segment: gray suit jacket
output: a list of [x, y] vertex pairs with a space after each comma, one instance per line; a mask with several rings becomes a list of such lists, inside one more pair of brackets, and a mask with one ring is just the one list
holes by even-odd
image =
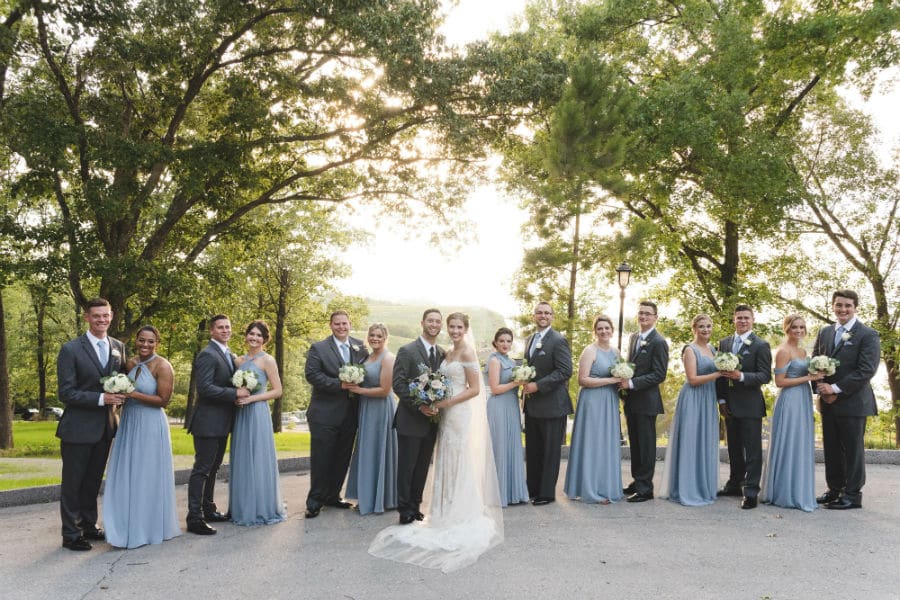
[[[392, 387], [399, 400], [394, 420], [394, 426], [399, 434], [412, 437], [425, 437], [438, 426], [419, 411], [409, 392], [409, 382], [422, 373], [420, 365], [428, 365], [429, 361], [425, 347], [419, 337], [412, 342], [401, 347], [396, 356], [392, 376]], [[439, 363], [444, 359], [446, 352], [436, 345], [436, 352]]]
[[645, 339], [646, 344], [635, 351], [634, 347], [639, 333], [632, 334], [629, 339], [629, 357], [628, 361], [634, 364], [634, 374], [631, 380], [633, 388], [624, 391], [624, 412], [631, 414], [654, 415], [662, 414], [664, 410], [659, 387], [667, 375], [669, 356], [669, 345], [655, 328]]
[[62, 345], [57, 360], [58, 398], [66, 406], [57, 428], [56, 436], [66, 443], [91, 444], [101, 441], [109, 426], [109, 435], [114, 435], [117, 427], [117, 418], [113, 407], [99, 406], [99, 397], [103, 390], [100, 378], [121, 371], [127, 358], [123, 344], [118, 340], [108, 337], [110, 345], [110, 356], [105, 369], [101, 365], [86, 333]]
[[864, 325], [858, 320], [849, 332], [851, 338], [834, 345], [835, 325], [829, 325], [820, 330], [813, 349], [813, 356], [822, 354], [830, 356], [841, 362], [834, 375], [826, 377], [823, 381], [836, 384], [840, 389], [836, 402], [830, 404], [820, 403], [820, 411], [824, 413], [830, 412], [836, 416], [873, 416], [877, 414], [877, 407], [870, 381], [878, 369], [880, 358], [880, 337], [877, 331]]
[[541, 348], [531, 351], [534, 334], [526, 339], [526, 362], [535, 368], [536, 376], [534, 381], [537, 385], [539, 391], [525, 396], [524, 405], [525, 414], [537, 418], [557, 418], [572, 414], [573, 410], [568, 384], [573, 372], [573, 366], [571, 352], [568, 341], [551, 327], [541, 341]]
[[231, 382], [234, 371], [221, 349], [215, 342], [211, 341], [196, 357], [193, 365], [197, 396], [196, 405], [188, 421], [188, 432], [199, 437], [226, 437], [232, 430], [235, 412], [236, 389]]
[[[334, 426], [341, 424], [347, 417], [349, 412], [356, 414], [358, 410], [358, 399], [345, 390], [341, 389], [341, 382], [338, 377], [339, 371], [344, 363], [332, 335], [323, 340], [315, 343], [308, 350], [305, 368], [305, 378], [312, 387], [311, 401], [307, 413], [307, 420], [312, 423]], [[366, 360], [368, 353], [361, 340], [349, 336], [348, 341], [350, 346], [350, 363], [359, 364]], [[355, 345], [360, 350], [353, 350]]]
[[[744, 380], [740, 382], [721, 377], [716, 380], [717, 398], [724, 399], [733, 417], [740, 418], [762, 418], [766, 413], [765, 402], [761, 387], [772, 379], [772, 353], [768, 343], [751, 332], [748, 340], [750, 345], [743, 344], [737, 353], [740, 360], [738, 368], [743, 374]], [[732, 335], [720, 340], [718, 347], [719, 352], [731, 352], [736, 336]]]

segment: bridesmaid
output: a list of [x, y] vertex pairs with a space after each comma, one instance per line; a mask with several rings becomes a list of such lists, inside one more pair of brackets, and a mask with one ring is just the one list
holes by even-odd
[[[237, 410], [232, 434], [230, 452], [229, 505], [230, 517], [235, 524], [244, 525], [274, 524], [285, 520], [286, 512], [280, 489], [279, 474], [274, 442], [271, 416], [267, 400], [279, 398], [282, 394], [282, 385], [274, 358], [265, 352], [264, 348], [270, 337], [269, 328], [265, 322], [257, 320], [249, 324], [245, 332], [245, 340], [248, 352], [235, 360], [238, 369], [251, 371], [255, 374], [259, 384], [256, 390], [250, 390], [250, 396], [236, 400]], [[267, 384], [271, 384], [271, 388], [266, 392]]]
[[682, 356], [686, 380], [679, 393], [676, 409], [670, 431], [661, 488], [663, 497], [687, 506], [700, 506], [712, 504], [716, 498], [718, 483], [719, 445], [719, 415], [714, 381], [721, 375], [714, 363], [714, 349], [709, 343], [713, 325], [711, 318], [703, 313], [692, 319], [693, 341], [683, 349]]
[[501, 327], [495, 334], [492, 344], [496, 351], [489, 356], [487, 363], [487, 381], [490, 394], [487, 401], [487, 414], [499, 485], [501, 506], [513, 505], [526, 503], [529, 499], [525, 477], [524, 455], [523, 451], [521, 419], [518, 396], [518, 389], [524, 382], [512, 381], [512, 372], [515, 362], [508, 356], [513, 340], [513, 333], [509, 328]]
[[397, 508], [397, 435], [392, 423], [397, 404], [392, 392], [392, 375], [395, 357], [387, 349], [388, 329], [383, 323], [375, 323], [369, 326], [367, 339], [371, 352], [363, 366], [365, 370], [365, 378], [361, 385], [347, 388], [359, 397], [359, 418], [356, 445], [352, 456], [345, 497], [358, 500], [357, 508], [361, 514], [380, 513]]
[[611, 376], [610, 369], [619, 357], [617, 350], [610, 346], [613, 330], [612, 319], [602, 315], [596, 318], [593, 324], [593, 330], [596, 341], [584, 349], [579, 360], [578, 382], [581, 387], [576, 410], [564, 490], [569, 499], [580, 498], [583, 502], [606, 504], [620, 500], [623, 495], [621, 472], [620, 427], [619, 398], [616, 385], [622, 380]]
[[783, 326], [786, 338], [776, 350], [774, 377], [775, 384], [781, 391], [776, 401], [771, 422], [771, 432], [760, 500], [777, 506], [800, 509], [809, 512], [817, 507], [814, 489], [814, 422], [810, 382], [824, 379], [824, 373], [809, 374], [807, 354], [802, 344], [807, 334], [805, 321], [800, 314], [791, 314], [784, 319]]
[[181, 535], [175, 501], [174, 474], [169, 425], [163, 408], [168, 405], [173, 391], [174, 377], [173, 368], [169, 362], [155, 353], [160, 341], [160, 334], [154, 326], [144, 326], [137, 332], [136, 343], [137, 356], [127, 362], [128, 375], [135, 383], [135, 391], [128, 393], [108, 467], [103, 504], [103, 517], [107, 540], [113, 547], [134, 548], [148, 544], [158, 544], [165, 540]]

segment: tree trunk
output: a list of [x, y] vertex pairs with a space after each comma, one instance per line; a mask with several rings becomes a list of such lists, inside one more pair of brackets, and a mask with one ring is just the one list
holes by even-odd
[[[884, 361], [887, 368], [887, 374], [889, 387], [891, 394], [891, 405], [890, 409], [894, 414], [894, 426], [895, 446], [900, 447], [900, 363], [894, 358], [889, 358]], [[891, 356], [896, 357], [896, 353]]]
[[[183, 428], [187, 429], [196, 396], [196, 386], [194, 369], [192, 368], [190, 374], [187, 398], [185, 410], [185, 417], [183, 423]], [[192, 366], [198, 353], [203, 349], [203, 343], [206, 330], [206, 319], [199, 321], [195, 344], [195, 349], [192, 358]]]
[[[284, 381], [284, 347], [287, 311], [287, 299], [290, 283], [290, 275], [287, 269], [281, 268], [278, 279], [279, 287], [274, 336], [276, 366], [283, 385]], [[272, 408], [272, 420], [273, 432], [277, 433], [282, 431], [283, 396], [274, 400]]]
[[577, 279], [579, 271], [580, 251], [580, 222], [581, 210], [579, 206], [579, 211], [576, 211], [572, 246], [572, 255], [568, 296], [566, 330], [566, 336], [569, 343], [573, 343], [573, 333], [575, 322], [575, 314]]
[[723, 297], [729, 301], [733, 302], [738, 290], [738, 273], [740, 256], [739, 249], [739, 228], [737, 223], [726, 221], [725, 226], [724, 251], [724, 259], [721, 268], [721, 279], [723, 287]]
[[6, 338], [2, 288], [0, 291], [0, 448], [5, 449], [13, 448], [13, 439], [12, 422], [13, 412], [10, 400], [10, 393]]
[[32, 305], [36, 319], [36, 346], [35, 350], [36, 362], [36, 371], [38, 382], [38, 405], [39, 415], [45, 415], [47, 384], [47, 372], [46, 357], [47, 353], [45, 329], [45, 321], [47, 302], [47, 295], [44, 290], [32, 288], [29, 290], [32, 301]]

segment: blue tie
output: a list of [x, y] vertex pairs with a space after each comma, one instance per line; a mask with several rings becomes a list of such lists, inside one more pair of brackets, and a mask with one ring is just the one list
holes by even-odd
[[97, 345], [99, 353], [99, 360], [102, 367], [106, 368], [108, 361], [108, 353], [106, 349], [106, 344], [105, 340], [98, 340]]
[[534, 355], [538, 345], [540, 342], [542, 334], [543, 333], [540, 332], [536, 333], [532, 341], [532, 343], [531, 350], [529, 354], [533, 356]]
[[735, 339], [733, 346], [733, 352], [734, 354], [738, 354], [739, 350], [742, 345], [742, 341], [740, 336], [736, 336]]
[[350, 363], [349, 345], [345, 343], [341, 343], [340, 346], [341, 353], [344, 363]]
[[835, 333], [834, 344], [835, 348], [840, 342], [842, 336], [845, 330], [843, 326], [838, 326]]

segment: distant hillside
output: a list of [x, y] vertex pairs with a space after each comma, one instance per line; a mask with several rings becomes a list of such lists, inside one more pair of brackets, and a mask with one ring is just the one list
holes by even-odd
[[[476, 337], [479, 353], [489, 347], [495, 330], [506, 325], [504, 317], [498, 312], [481, 307], [457, 307], [431, 306], [412, 304], [398, 304], [376, 299], [367, 299], [369, 313], [362, 323], [354, 323], [354, 336], [365, 339], [365, 331], [370, 323], [381, 322], [386, 325], [390, 333], [388, 346], [393, 351], [420, 335], [422, 314], [427, 308], [439, 308], [445, 317], [451, 312], [463, 312], [469, 315], [471, 326]], [[442, 345], [450, 345], [445, 328], [437, 342]]]

